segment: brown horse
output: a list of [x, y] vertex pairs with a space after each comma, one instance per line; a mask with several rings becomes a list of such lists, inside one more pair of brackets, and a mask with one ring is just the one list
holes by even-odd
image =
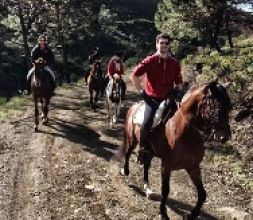
[[46, 125], [48, 122], [48, 106], [50, 102], [50, 100], [52, 96], [52, 85], [50, 80], [50, 76], [44, 68], [45, 66], [45, 61], [40, 56], [35, 62], [34, 66], [35, 68], [34, 73], [31, 79], [31, 89], [35, 105], [35, 124], [34, 128], [36, 133], [38, 130], [39, 119], [39, 115], [38, 102], [40, 101], [42, 105], [42, 117], [43, 121], [42, 123]]
[[[150, 154], [149, 158], [144, 164], [144, 188], [148, 197], [150, 191], [148, 184], [148, 172], [153, 155], [162, 159], [162, 190], [161, 188], [162, 197], [160, 208], [161, 220], [169, 220], [166, 209], [166, 204], [169, 191], [169, 182], [172, 170], [185, 169], [189, 175], [194, 184], [197, 189], [198, 195], [198, 200], [196, 206], [186, 218], [188, 220], [197, 219], [201, 208], [206, 198], [206, 192], [203, 186], [201, 175], [200, 164], [204, 155], [204, 148], [203, 144], [206, 138], [213, 136], [214, 139], [221, 142], [227, 141], [231, 136], [229, 121], [229, 113], [231, 104], [230, 99], [226, 90], [222, 85], [216, 82], [212, 82], [199, 86], [192, 87], [184, 96], [180, 106], [172, 117], [164, 124], [159, 126], [154, 129], [150, 138]], [[129, 175], [129, 159], [132, 152], [139, 142], [140, 138], [140, 125], [133, 123], [133, 117], [140, 103], [137, 103], [128, 110], [125, 126], [125, 139], [124, 143], [115, 156], [119, 159], [124, 155], [125, 159], [124, 167], [121, 174]]]
[[[90, 97], [90, 104], [93, 109], [97, 108], [96, 107], [96, 106], [100, 92], [102, 91], [103, 82], [102, 80], [102, 76], [99, 75], [100, 67], [100, 63], [98, 62], [94, 62], [94, 63], [90, 65], [90, 71], [88, 79], [88, 86]], [[93, 93], [95, 90], [95, 98]]]

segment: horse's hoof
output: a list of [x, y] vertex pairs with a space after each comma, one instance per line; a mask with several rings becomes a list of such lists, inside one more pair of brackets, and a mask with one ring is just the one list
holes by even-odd
[[125, 176], [129, 176], [129, 170], [124, 170], [126, 169], [122, 168], [120, 170], [120, 175]]
[[145, 193], [147, 198], [150, 199], [152, 199], [152, 197], [154, 194], [152, 190], [147, 186], [149, 185], [144, 184], [144, 193]]
[[168, 216], [166, 215], [161, 215], [160, 218], [162, 220], [170, 220]]
[[34, 131], [37, 132], [38, 132], [38, 126], [34, 126]]
[[183, 216], [183, 220], [196, 220], [197, 218], [192, 217], [192, 215], [191, 214], [187, 214]]
[[49, 124], [48, 123], [48, 120], [43, 120], [42, 124], [45, 125]]

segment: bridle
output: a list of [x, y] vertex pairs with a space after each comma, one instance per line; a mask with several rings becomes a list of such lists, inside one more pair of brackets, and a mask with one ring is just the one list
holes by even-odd
[[[198, 106], [198, 107], [196, 115], [197, 119], [198, 117], [202, 119], [203, 123], [203, 127], [201, 130], [194, 125], [192, 124], [188, 124], [196, 131], [201, 135], [203, 139], [209, 140], [212, 138], [215, 132], [216, 126], [218, 124], [223, 107], [221, 103], [217, 98], [210, 96], [206, 96]], [[186, 120], [179, 106], [179, 111], [185, 122]], [[203, 128], [207, 127], [207, 132], [203, 131]]]

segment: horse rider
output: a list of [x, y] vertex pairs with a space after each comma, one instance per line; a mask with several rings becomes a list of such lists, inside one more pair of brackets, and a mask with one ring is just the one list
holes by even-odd
[[114, 56], [113, 55], [109, 61], [107, 68], [107, 74], [105, 78], [104, 85], [104, 91], [107, 86], [108, 82], [112, 79], [114, 74], [118, 74], [120, 77], [120, 83], [122, 95], [123, 100], [125, 96], [126, 86], [126, 85], [123, 79], [124, 71], [124, 66], [121, 58], [120, 57], [120, 53], [118, 53], [116, 52]]
[[[89, 63], [89, 65], [91, 65], [95, 63], [96, 61], [99, 66], [98, 73], [98, 75], [102, 78], [103, 78], [103, 74], [101, 66], [100, 55], [100, 51], [99, 47], [94, 47], [92, 51], [91, 52], [88, 57]], [[90, 66], [89, 68], [85, 75], [85, 83], [87, 86], [87, 81], [90, 74]]]
[[[140, 143], [139, 160], [140, 164], [144, 163], [149, 153], [149, 141], [148, 137], [150, 136], [153, 118], [161, 102], [168, 98], [174, 87], [177, 87], [178, 90], [182, 92], [183, 88], [182, 77], [180, 71], [180, 65], [178, 61], [169, 54], [169, 50], [172, 39], [168, 34], [162, 33], [156, 36], [156, 53], [147, 57], [137, 65], [131, 74], [131, 79], [134, 86], [137, 90], [145, 103], [144, 120], [141, 126], [140, 137]], [[144, 88], [141, 84], [142, 80], [144, 80]], [[140, 77], [144, 75], [144, 78]]]
[[47, 37], [44, 35], [40, 35], [38, 38], [38, 45], [37, 45], [32, 49], [31, 53], [31, 57], [33, 66], [31, 69], [28, 73], [27, 77], [28, 87], [28, 94], [32, 93], [31, 92], [31, 77], [35, 69], [34, 62], [40, 57], [42, 57], [46, 64], [45, 66], [45, 70], [49, 73], [50, 77], [50, 81], [52, 86], [52, 90], [53, 92], [56, 86], [55, 79], [55, 75], [51, 69], [50, 67], [53, 65], [54, 61], [54, 56], [50, 48], [48, 47], [47, 42]]

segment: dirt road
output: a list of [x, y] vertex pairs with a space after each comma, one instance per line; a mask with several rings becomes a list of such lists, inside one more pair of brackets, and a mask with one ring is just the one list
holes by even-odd
[[[129, 179], [118, 175], [119, 163], [110, 160], [116, 150], [121, 143], [121, 138], [123, 133], [122, 122], [114, 129], [109, 128], [102, 99], [100, 103], [100, 107], [97, 112], [92, 111], [88, 104], [87, 88], [76, 85], [59, 89], [56, 96], [52, 100], [49, 126], [39, 126], [40, 133], [33, 133], [33, 104], [23, 107], [23, 114], [11, 119], [5, 120], [0, 123], [0, 220], [17, 220], [21, 219], [28, 220], [68, 220], [72, 219], [79, 220], [151, 220], [158, 219], [159, 201], [151, 201], [145, 198], [141, 190], [141, 174], [136, 164], [136, 154], [131, 161], [131, 173]], [[249, 200], [253, 198], [238, 191], [232, 191], [226, 186], [208, 161], [203, 162], [203, 174], [208, 196], [200, 219], [224, 219], [224, 213], [217, 211], [222, 207], [234, 207], [241, 211], [250, 210]], [[172, 220], [178, 220], [191, 209], [196, 200], [196, 193], [184, 171], [173, 173], [171, 184], [171, 198], [168, 202], [169, 214]], [[160, 161], [155, 158], [151, 170], [151, 186], [156, 192], [160, 192]], [[133, 102], [135, 96], [133, 92], [129, 91], [124, 106], [123, 111]], [[123, 122], [124, 113], [121, 118]]]

